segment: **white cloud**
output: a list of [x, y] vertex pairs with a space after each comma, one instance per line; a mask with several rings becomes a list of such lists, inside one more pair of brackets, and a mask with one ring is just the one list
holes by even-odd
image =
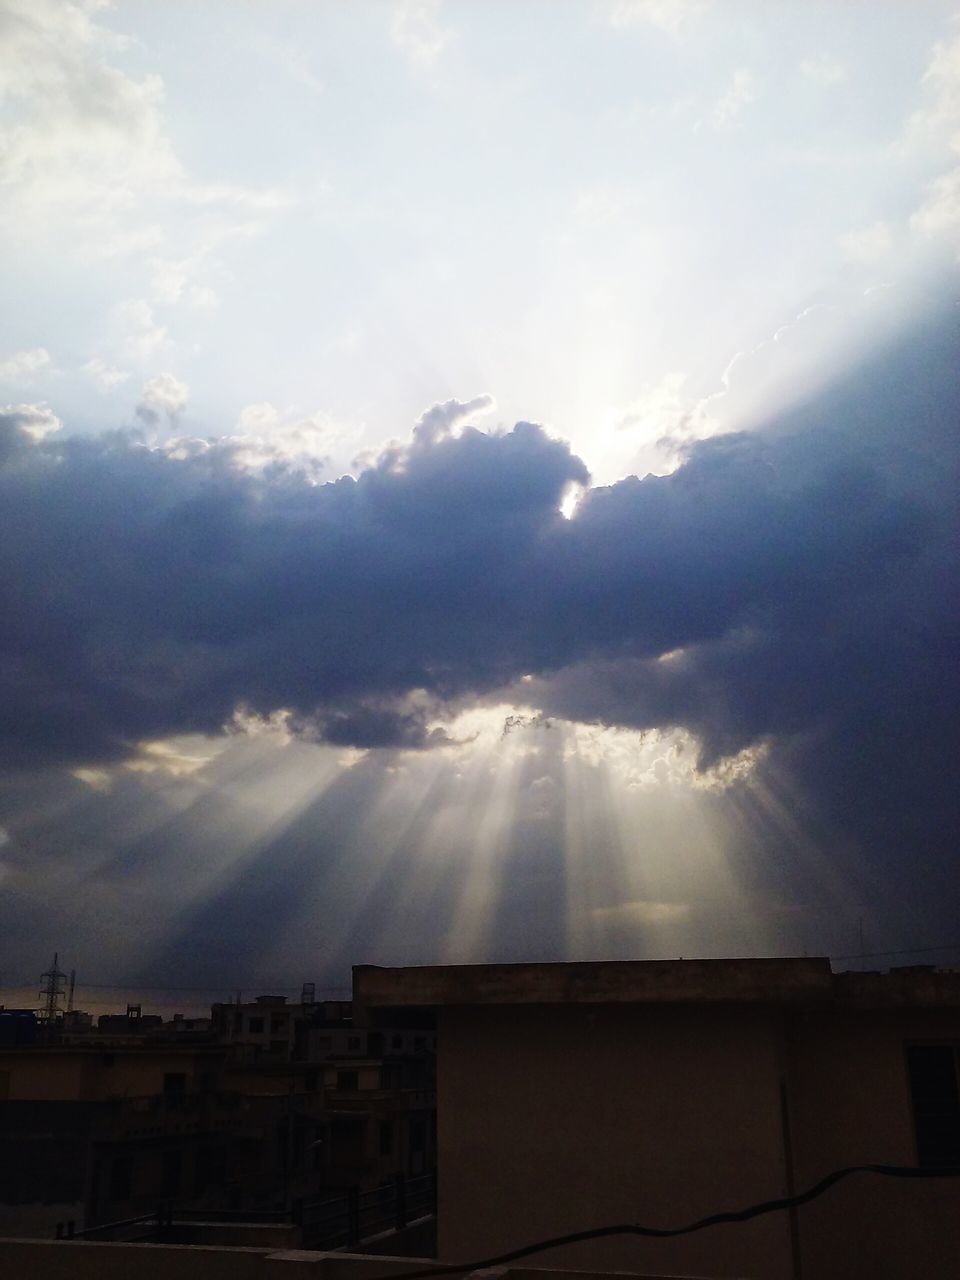
[[189, 389], [186, 384], [170, 373], [163, 373], [151, 379], [143, 385], [136, 413], [142, 420], [150, 425], [156, 425], [164, 415], [171, 422], [175, 422], [188, 403]]
[[955, 146], [959, 143], [955, 135], [960, 123], [960, 36], [950, 41], [940, 41], [933, 48], [930, 60], [924, 72], [921, 83], [925, 97], [924, 105], [911, 117], [911, 127], [945, 136]]
[[62, 422], [45, 403], [0, 405], [0, 424], [10, 424], [22, 431], [36, 441], [62, 428]]
[[[290, 193], [193, 179], [178, 156], [166, 125], [164, 80], [157, 74], [130, 75], [118, 64], [133, 43], [97, 18], [100, 5], [64, 0], [3, 0], [5, 18], [0, 26], [0, 100], [6, 119], [0, 165], [4, 196], [0, 218], [21, 241], [44, 241], [70, 230], [63, 247], [99, 257], [140, 252], [167, 240], [169, 228], [156, 220], [175, 207], [218, 205], [225, 209], [276, 210], [290, 203]], [[144, 226], [145, 214], [154, 221]]]
[[254, 52], [261, 58], [270, 64], [290, 80], [315, 95], [323, 94], [325, 88], [323, 81], [313, 72], [308, 51], [290, 41], [275, 37], [268, 37], [262, 30], [255, 41], [250, 42]]
[[0, 363], [0, 381], [20, 386], [29, 386], [39, 374], [49, 369], [51, 362], [50, 356], [45, 348], [40, 347], [29, 350], [19, 351]]
[[110, 365], [97, 356], [82, 365], [81, 370], [100, 390], [107, 391], [114, 389], [128, 379], [131, 374]]
[[708, 6], [707, 0], [614, 0], [608, 10], [609, 22], [617, 28], [637, 24], [648, 24], [675, 36], [701, 18]]
[[928, 236], [949, 236], [954, 238], [960, 253], [960, 168], [954, 160], [960, 149], [960, 36], [950, 41], [940, 42], [935, 46], [922, 80], [925, 99], [923, 106], [911, 117], [908, 127], [908, 140], [914, 145], [932, 145], [952, 158], [952, 165], [929, 184], [924, 199], [910, 218], [911, 229]]
[[689, 919], [692, 909], [690, 903], [643, 899], [627, 901], [610, 906], [593, 908], [591, 914], [594, 918], [603, 923], [626, 926], [675, 924]]
[[960, 231], [960, 167], [940, 176], [928, 188], [924, 201], [911, 217], [910, 222], [911, 227], [925, 234], [932, 235]]
[[260, 402], [245, 406], [239, 415], [236, 436], [222, 438], [216, 445], [230, 450], [232, 465], [245, 470], [261, 470], [269, 466], [278, 466], [299, 471], [315, 478], [328, 467], [332, 455], [353, 448], [358, 432], [339, 423], [321, 410], [308, 414], [291, 410], [282, 411], [270, 402]]
[[894, 235], [890, 223], [881, 220], [864, 227], [852, 230], [841, 237], [840, 244], [844, 256], [849, 260], [867, 265], [881, 261], [888, 255], [894, 244]]
[[112, 327], [118, 335], [119, 347], [125, 358], [142, 362], [154, 356], [168, 341], [168, 329], [156, 321], [152, 306], [145, 299], [133, 299], [119, 303], [111, 310]]
[[282, 411], [268, 401], [246, 405], [239, 414], [236, 434], [213, 438], [179, 437], [166, 441], [161, 447], [168, 456], [203, 463], [212, 468], [251, 473], [294, 473], [314, 484], [329, 473], [332, 455], [341, 457], [355, 449], [358, 431], [337, 422], [321, 410], [308, 414], [289, 409]]
[[800, 71], [803, 77], [822, 87], [831, 87], [841, 83], [847, 78], [847, 71], [846, 66], [824, 53], [805, 59], [800, 63]]
[[428, 69], [434, 65], [452, 38], [452, 30], [441, 26], [439, 19], [441, 0], [400, 0], [394, 6], [390, 30], [391, 38], [396, 47], [419, 69]]
[[12, 118], [0, 159], [0, 170], [7, 192], [8, 211], [36, 220], [52, 216], [59, 222], [68, 209], [74, 226], [115, 215], [131, 207], [142, 193], [183, 181], [183, 171], [164, 129], [162, 114], [163, 84], [155, 74], [136, 81], [106, 60], [124, 49], [124, 40], [93, 21], [88, 7], [62, 0], [7, 0], [2, 45], [5, 72], [1, 86], [5, 105]]
[[199, 310], [211, 310], [219, 306], [219, 298], [216, 292], [210, 286], [200, 285], [194, 285], [189, 288], [186, 295], [186, 299], [190, 305]]
[[735, 123], [746, 107], [753, 103], [757, 97], [757, 85], [755, 76], [749, 69], [741, 68], [735, 71], [727, 88], [714, 105], [710, 120], [714, 128], [724, 131]]

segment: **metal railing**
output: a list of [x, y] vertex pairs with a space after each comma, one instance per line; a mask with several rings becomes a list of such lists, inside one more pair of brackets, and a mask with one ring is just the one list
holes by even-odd
[[296, 1201], [293, 1207], [293, 1219], [301, 1228], [303, 1248], [329, 1249], [355, 1247], [363, 1241], [388, 1232], [402, 1230], [413, 1222], [435, 1213], [436, 1179], [434, 1171], [411, 1178], [401, 1174], [378, 1187], [364, 1190], [354, 1186], [334, 1197], [312, 1202]]
[[131, 1218], [93, 1225], [77, 1230], [74, 1219], [56, 1223], [55, 1238], [59, 1240], [69, 1240], [98, 1237], [100, 1233], [118, 1230], [129, 1230], [135, 1227], [146, 1227], [150, 1236], [154, 1233], [160, 1234], [173, 1223], [173, 1204], [168, 1202], [158, 1205], [156, 1210]]

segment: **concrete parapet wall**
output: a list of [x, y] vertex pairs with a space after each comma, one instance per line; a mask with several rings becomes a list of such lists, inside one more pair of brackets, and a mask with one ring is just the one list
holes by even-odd
[[11, 1280], [168, 1280], [262, 1280], [266, 1273], [262, 1263], [269, 1251], [243, 1248], [228, 1249], [202, 1246], [139, 1244], [113, 1242], [0, 1239], [0, 1275]]
[[[431, 1260], [290, 1250], [266, 1251], [254, 1248], [112, 1242], [0, 1239], [0, 1275], [11, 1280], [140, 1280], [308, 1280], [384, 1280], [441, 1265]], [[629, 1275], [630, 1280], [697, 1280], [693, 1277], [653, 1277], [628, 1272], [562, 1271], [540, 1268], [495, 1268], [473, 1273], [477, 1280], [612, 1280]]]
[[494, 1004], [531, 1004], [745, 1002], [790, 1003], [829, 1000], [834, 992], [830, 964], [827, 959], [747, 959], [495, 965], [442, 966], [397, 969], [362, 966], [354, 967], [354, 996], [356, 1004], [369, 1007], [436, 1007]]

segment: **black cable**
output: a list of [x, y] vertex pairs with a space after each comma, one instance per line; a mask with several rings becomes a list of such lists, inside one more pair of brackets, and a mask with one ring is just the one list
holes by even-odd
[[674, 1237], [695, 1232], [720, 1224], [744, 1222], [765, 1214], [799, 1207], [818, 1197], [842, 1180], [854, 1174], [869, 1173], [898, 1178], [921, 1179], [960, 1176], [960, 1167], [928, 1168], [872, 1164], [845, 1167], [827, 1175], [807, 1190], [792, 1196], [765, 1201], [742, 1210], [716, 1213], [681, 1227], [669, 1228], [654, 1228], [631, 1223], [588, 1229], [555, 1237], [528, 1245], [491, 1257], [463, 1264], [449, 1264], [392, 1275], [388, 1280], [424, 1280], [431, 1277], [471, 1272], [512, 1262], [547, 1249], [615, 1235], [631, 1235], [656, 1238]]

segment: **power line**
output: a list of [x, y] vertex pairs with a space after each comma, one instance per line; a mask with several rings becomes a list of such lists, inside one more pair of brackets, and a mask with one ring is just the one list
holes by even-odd
[[680, 1227], [670, 1228], [654, 1228], [631, 1223], [588, 1229], [546, 1239], [488, 1258], [461, 1264], [451, 1264], [409, 1271], [391, 1276], [388, 1280], [428, 1280], [432, 1277], [477, 1271], [506, 1264], [548, 1249], [615, 1235], [630, 1235], [654, 1238], [670, 1238], [692, 1233], [721, 1224], [744, 1222], [769, 1213], [793, 1209], [809, 1203], [851, 1175], [866, 1173], [895, 1178], [916, 1179], [960, 1177], [960, 1167], [930, 1168], [871, 1164], [845, 1167], [830, 1173], [802, 1193], [758, 1203], [742, 1210], [716, 1213]]

